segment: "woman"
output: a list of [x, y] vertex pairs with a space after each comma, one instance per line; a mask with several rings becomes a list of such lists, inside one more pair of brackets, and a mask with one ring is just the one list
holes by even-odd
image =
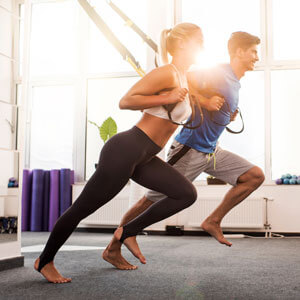
[[[104, 146], [101, 152], [97, 169], [86, 185], [81, 194], [71, 207], [59, 218], [40, 257], [35, 262], [35, 269], [40, 272], [50, 282], [58, 283], [71, 282], [70, 278], [63, 277], [56, 269], [53, 262], [56, 253], [75, 229], [79, 222], [112, 199], [126, 184], [130, 178], [149, 189], [156, 190], [168, 196], [164, 199], [153, 205], [141, 215], [124, 226], [117, 229], [114, 236], [126, 245], [129, 250], [136, 256], [142, 255], [133, 236], [146, 227], [172, 215], [194, 203], [197, 195], [194, 186], [183, 176], [171, 166], [160, 159], [156, 155], [164, 146], [178, 126], [170, 121], [166, 110], [161, 105], [176, 104], [171, 114], [174, 121], [181, 122], [187, 119], [191, 113], [191, 108], [188, 96], [186, 73], [189, 68], [195, 61], [196, 55], [202, 47], [203, 41], [202, 31], [198, 26], [188, 23], [182, 23], [169, 30], [164, 30], [161, 34], [161, 56], [164, 66], [154, 69], [134, 85], [120, 101], [120, 109], [143, 110], [143, 115], [140, 121], [131, 129], [113, 136]], [[168, 65], [168, 52], [172, 57], [172, 63]]]

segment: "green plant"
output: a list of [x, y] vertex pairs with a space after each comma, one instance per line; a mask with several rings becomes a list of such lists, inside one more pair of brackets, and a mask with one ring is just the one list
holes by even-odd
[[98, 128], [99, 134], [104, 143], [110, 138], [117, 133], [117, 125], [115, 121], [110, 117], [103, 122], [101, 126], [100, 127], [97, 123], [90, 121], [88, 122], [94, 125]]

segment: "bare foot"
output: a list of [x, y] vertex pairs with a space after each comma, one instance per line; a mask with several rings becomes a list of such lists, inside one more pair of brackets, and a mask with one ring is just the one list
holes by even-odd
[[224, 244], [230, 247], [233, 244], [226, 240], [224, 236], [221, 228], [219, 223], [214, 221], [209, 218], [208, 218], [201, 224], [201, 228], [207, 232], [211, 235], [218, 241], [222, 244]]
[[[123, 243], [127, 247], [129, 251], [131, 251], [133, 255], [139, 259], [141, 263], [146, 264], [146, 259], [142, 254], [137, 243], [136, 238], [137, 237], [133, 236], [125, 239]], [[123, 232], [123, 227], [118, 227], [114, 233], [115, 238], [119, 241], [121, 237]]]
[[[66, 283], [71, 282], [71, 278], [66, 278], [61, 275], [55, 267], [53, 261], [44, 266], [41, 270], [40, 272], [49, 282], [54, 283]], [[37, 272], [38, 270], [39, 264], [40, 260], [41, 259], [37, 258], [34, 265], [34, 268]]]
[[114, 266], [118, 269], [123, 270], [133, 270], [137, 269], [137, 266], [130, 264], [121, 254], [121, 249], [112, 249], [111, 244], [111, 242], [107, 247], [102, 254], [102, 258]]

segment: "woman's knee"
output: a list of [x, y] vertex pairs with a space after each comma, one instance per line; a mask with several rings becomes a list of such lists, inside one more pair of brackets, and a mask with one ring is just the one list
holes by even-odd
[[197, 198], [197, 191], [195, 187], [192, 183], [189, 184], [187, 184], [182, 187], [182, 196], [181, 194], [182, 200], [183, 198], [187, 205], [188, 206], [192, 205], [196, 200]]

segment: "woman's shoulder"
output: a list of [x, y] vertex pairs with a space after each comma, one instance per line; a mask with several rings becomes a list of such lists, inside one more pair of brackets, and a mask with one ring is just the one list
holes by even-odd
[[169, 81], [173, 82], [176, 81], [177, 76], [176, 71], [172, 65], [171, 64], [167, 64], [162, 66], [157, 67], [150, 71], [147, 75], [152, 76], [156, 76], [160, 78], [165, 81]]

